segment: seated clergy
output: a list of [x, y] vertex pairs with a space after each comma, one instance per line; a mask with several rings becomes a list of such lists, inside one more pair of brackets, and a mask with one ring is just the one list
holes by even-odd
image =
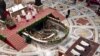
[[37, 13], [37, 11], [34, 5], [30, 4], [28, 4], [28, 8], [31, 13], [32, 17], [34, 18]]
[[26, 17], [26, 21], [28, 22], [31, 18], [32, 20], [32, 15], [30, 11], [28, 11]]
[[33, 19], [37, 13], [37, 11], [35, 7], [33, 7], [32, 13]]

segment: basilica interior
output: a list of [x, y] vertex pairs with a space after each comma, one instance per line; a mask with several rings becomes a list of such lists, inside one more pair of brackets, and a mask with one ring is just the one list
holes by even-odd
[[0, 56], [100, 56], [100, 0], [0, 0]]

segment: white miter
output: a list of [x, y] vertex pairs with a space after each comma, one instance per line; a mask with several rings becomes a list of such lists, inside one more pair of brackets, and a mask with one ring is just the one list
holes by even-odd
[[26, 14], [25, 10], [23, 10], [21, 11], [22, 15], [22, 16], [26, 16]]
[[17, 19], [19, 23], [21, 20], [21, 19], [20, 15], [17, 15]]
[[81, 54], [77, 51], [73, 49], [72, 48], [71, 53], [74, 55], [80, 56]]
[[89, 46], [89, 44], [87, 42], [83, 41], [81, 41], [80, 44], [82, 44], [84, 46]]
[[74, 46], [79, 50], [82, 51], [86, 50], [85, 49], [85, 48], [79, 45]]

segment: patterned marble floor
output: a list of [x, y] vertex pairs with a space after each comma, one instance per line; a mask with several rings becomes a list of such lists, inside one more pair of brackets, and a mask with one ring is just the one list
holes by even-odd
[[[68, 2], [64, 0], [45, 0], [47, 1], [43, 1], [43, 3], [44, 7], [42, 8], [51, 7], [56, 9], [64, 16], [66, 15], [68, 10], [70, 9], [71, 11], [71, 16], [70, 14], [69, 18], [64, 18], [66, 19], [62, 21], [63, 25], [64, 23], [66, 27], [67, 25], [70, 29], [69, 35], [66, 41], [65, 39], [63, 42], [56, 46], [54, 46], [50, 48], [45, 49], [41, 47], [35, 43], [34, 42], [33, 40], [32, 44], [30, 44], [24, 49], [18, 52], [12, 48], [1, 41], [0, 42], [0, 56], [52, 56], [54, 55], [57, 56], [57, 51], [60, 50], [63, 52], [67, 50], [78, 38], [78, 35], [74, 33], [78, 32], [77, 33], [82, 29], [83, 31], [84, 29], [83, 33], [85, 31], [89, 33], [85, 34], [87, 36], [91, 36], [91, 38], [86, 38], [92, 40], [100, 44], [100, 16], [98, 16], [93, 12], [95, 11], [93, 11], [89, 8], [85, 7], [84, 4], [80, 3], [79, 3], [75, 5], [73, 5], [71, 0]], [[95, 55], [93, 56], [100, 56], [100, 48], [97, 49], [99, 50], [97, 50]], [[11, 1], [6, 0], [7, 1], [9, 2], [6, 4], [12, 4], [7, 7], [9, 7], [15, 4], [10, 0]], [[51, 53], [52, 55], [50, 55]], [[9, 3], [10, 2], [12, 3]], [[59, 49], [56, 49], [57, 48]]]

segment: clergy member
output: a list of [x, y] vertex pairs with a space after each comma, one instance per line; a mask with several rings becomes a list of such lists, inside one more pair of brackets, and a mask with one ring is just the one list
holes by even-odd
[[35, 0], [35, 5], [37, 6], [41, 6], [42, 5], [41, 0]]
[[6, 15], [5, 14], [6, 8], [6, 4], [4, 0], [0, 0], [0, 16], [1, 18], [0, 19], [4, 20]]

